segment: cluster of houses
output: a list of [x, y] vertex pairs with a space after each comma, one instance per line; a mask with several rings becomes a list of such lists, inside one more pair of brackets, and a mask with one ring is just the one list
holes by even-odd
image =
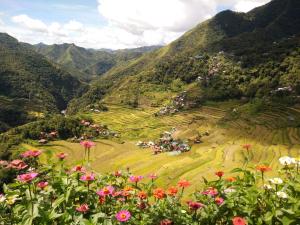
[[160, 136], [162, 137], [158, 140], [154, 142], [152, 141], [147, 142], [139, 141], [136, 145], [142, 148], [150, 148], [153, 150], [153, 154], [157, 154], [165, 152], [175, 152], [180, 154], [181, 153], [185, 152], [190, 151], [191, 148], [189, 144], [181, 140], [175, 140], [172, 136], [172, 132], [165, 132]]
[[172, 99], [172, 103], [169, 105], [162, 108], [157, 112], [153, 115], [157, 116], [168, 115], [174, 114], [178, 112], [184, 108], [186, 106], [187, 102], [187, 92], [185, 91], [183, 92]]

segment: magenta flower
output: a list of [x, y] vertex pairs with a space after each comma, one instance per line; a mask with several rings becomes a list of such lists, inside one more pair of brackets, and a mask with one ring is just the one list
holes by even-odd
[[123, 210], [119, 211], [116, 215], [116, 219], [121, 222], [125, 222], [129, 220], [131, 216], [130, 212], [126, 210]]
[[102, 197], [110, 195], [113, 195], [114, 189], [114, 187], [112, 186], [109, 186], [105, 187], [102, 189], [96, 192], [97, 194], [98, 195]]
[[34, 158], [38, 157], [42, 152], [41, 150], [29, 150], [20, 155], [24, 158], [32, 158], [30, 157]]
[[195, 211], [199, 209], [199, 208], [203, 208], [204, 206], [202, 203], [198, 202], [188, 201], [190, 202], [187, 202], [189, 207], [191, 210], [195, 210]]
[[143, 176], [136, 176], [132, 175], [129, 177], [129, 181], [135, 183], [137, 183], [143, 179]]
[[71, 171], [74, 172], [76, 172], [85, 173], [86, 169], [82, 166], [80, 165], [76, 165], [78, 166], [73, 167]]
[[88, 211], [89, 210], [89, 206], [87, 204], [84, 204], [80, 205], [80, 206], [76, 208], [76, 211], [84, 213]]
[[17, 179], [22, 182], [28, 183], [34, 179], [38, 176], [38, 173], [37, 173], [31, 172], [33, 173], [29, 173], [18, 175]]
[[36, 185], [39, 187], [39, 188], [43, 190], [44, 188], [48, 186], [48, 182], [44, 181], [40, 182]]
[[93, 143], [95, 142], [90, 141], [81, 141], [80, 144], [81, 145], [86, 149], [89, 149], [97, 144]]
[[224, 201], [224, 199], [220, 197], [216, 197], [215, 199], [215, 203], [218, 205], [222, 205]]
[[93, 173], [89, 174], [86, 174], [82, 176], [81, 176], [80, 180], [83, 181], [94, 181], [95, 179], [95, 177]]
[[209, 195], [213, 197], [214, 196], [218, 195], [218, 191], [214, 188], [210, 187], [205, 191], [201, 193], [204, 195]]

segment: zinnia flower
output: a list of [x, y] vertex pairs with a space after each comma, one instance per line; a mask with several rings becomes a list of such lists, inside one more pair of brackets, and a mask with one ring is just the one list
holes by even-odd
[[236, 180], [236, 178], [234, 177], [230, 177], [226, 178], [226, 181], [231, 182], [237, 181]]
[[96, 193], [100, 196], [105, 196], [112, 195], [114, 191], [114, 187], [112, 186], [108, 186], [106, 187], [105, 187], [99, 191], [97, 192]]
[[84, 204], [80, 205], [80, 206], [76, 208], [76, 211], [84, 213], [88, 211], [89, 210], [89, 206], [87, 204]]
[[177, 192], [178, 194], [178, 189], [175, 187], [170, 187], [169, 189], [168, 187], [167, 194], [171, 196], [176, 196]]
[[67, 158], [67, 154], [62, 152], [60, 154], [59, 152], [56, 156], [61, 160], [65, 159], [66, 156]]
[[31, 172], [33, 173], [29, 173], [18, 175], [17, 179], [22, 182], [28, 183], [29, 182], [36, 178], [38, 175], [38, 173]]
[[213, 188], [214, 187], [209, 187], [208, 189], [201, 193], [204, 195], [209, 195], [213, 197], [214, 196], [218, 195], [218, 193], [217, 189]]
[[39, 182], [37, 185], [37, 186], [43, 190], [44, 188], [48, 186], [48, 182], [44, 181]]
[[93, 173], [89, 174], [86, 174], [81, 176], [80, 180], [83, 181], [91, 181], [95, 180], [95, 177]]
[[138, 193], [138, 197], [141, 199], [146, 199], [147, 197], [147, 193], [143, 191], [141, 191]]
[[157, 177], [157, 174], [153, 173], [149, 175], [149, 178], [152, 180], [157, 179], [158, 175]]
[[132, 175], [129, 177], [129, 181], [135, 183], [137, 183], [143, 179], [143, 176], [136, 176]]
[[165, 191], [161, 188], [157, 188], [153, 190], [153, 196], [158, 199], [161, 199], [165, 197]]
[[224, 172], [222, 171], [218, 171], [214, 174], [220, 178], [224, 175]]
[[269, 181], [273, 184], [274, 184], [278, 185], [283, 183], [283, 180], [280, 178], [272, 178], [274, 179], [269, 179]]
[[173, 225], [173, 222], [172, 221], [168, 219], [163, 219], [165, 220], [160, 221], [160, 225]]
[[288, 198], [288, 196], [285, 192], [281, 191], [277, 191], [279, 192], [276, 192], [276, 194], [279, 198], [283, 198], [284, 199]]
[[189, 201], [187, 202], [189, 207], [191, 210], [195, 210], [195, 211], [199, 209], [199, 208], [203, 208], [204, 206], [202, 203], [198, 202]]
[[232, 219], [233, 225], [247, 225], [247, 222], [244, 218], [240, 217], [235, 217]]
[[251, 144], [244, 144], [242, 147], [248, 151], [252, 146]]
[[116, 219], [121, 222], [125, 222], [129, 220], [131, 216], [130, 212], [126, 210], [123, 210], [119, 211], [116, 215]]
[[86, 169], [82, 166], [80, 165], [78, 165], [72, 168], [72, 172], [78, 172], [85, 173]]
[[178, 186], [184, 188], [185, 188], [190, 186], [190, 182], [186, 180], [182, 180], [178, 182]]
[[29, 150], [20, 155], [24, 158], [29, 158], [31, 157], [35, 158], [39, 156], [42, 152], [41, 150]]
[[122, 175], [122, 171], [118, 170], [120, 171], [115, 171], [114, 176], [116, 177], [120, 177]]
[[216, 197], [215, 199], [215, 203], [218, 205], [219, 205], [223, 204], [224, 200], [224, 199], [220, 197]]
[[260, 165], [256, 166], [256, 169], [262, 172], [262, 173], [265, 172], [273, 170], [271, 168], [271, 167], [264, 165]]
[[296, 160], [293, 158], [288, 156], [284, 156], [284, 157], [279, 158], [279, 161], [281, 164], [286, 166], [296, 163]]
[[12, 161], [8, 164], [7, 168], [11, 168], [15, 169], [20, 170], [24, 169], [28, 167], [29, 166], [22, 161], [22, 160], [17, 159]]
[[97, 144], [93, 143], [95, 142], [90, 141], [81, 141], [80, 144], [81, 145], [86, 149], [89, 149]]

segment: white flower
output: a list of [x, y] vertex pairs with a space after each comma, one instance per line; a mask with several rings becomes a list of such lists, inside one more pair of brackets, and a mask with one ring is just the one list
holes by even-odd
[[227, 194], [231, 193], [236, 192], [236, 190], [232, 188], [228, 188], [224, 190], [224, 193]]
[[279, 162], [283, 165], [288, 165], [296, 163], [296, 162], [295, 158], [289, 157], [290, 156], [286, 156], [279, 158]]
[[265, 184], [264, 184], [263, 188], [267, 190], [271, 190], [272, 188], [272, 186]]
[[0, 194], [0, 203], [3, 203], [6, 199], [6, 197], [2, 194]]
[[288, 198], [288, 196], [285, 192], [279, 191], [280, 192], [276, 192], [276, 193], [279, 198], [283, 198], [284, 199]]
[[272, 184], [276, 184], [276, 185], [284, 183], [282, 182], [284, 181], [280, 178], [272, 178], [274, 179], [269, 179], [269, 180]]

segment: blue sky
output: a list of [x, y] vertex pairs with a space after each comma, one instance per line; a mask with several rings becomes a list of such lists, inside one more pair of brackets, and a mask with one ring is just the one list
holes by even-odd
[[161, 44], [167, 44], [176, 39], [185, 32], [206, 19], [210, 18], [218, 12], [225, 9], [231, 9], [245, 12], [271, 0], [0, 0], [0, 32], [6, 32], [22, 41], [34, 44], [41, 42], [49, 44], [58, 43], [74, 43], [80, 46], [92, 48], [128, 48], [148, 45]]

